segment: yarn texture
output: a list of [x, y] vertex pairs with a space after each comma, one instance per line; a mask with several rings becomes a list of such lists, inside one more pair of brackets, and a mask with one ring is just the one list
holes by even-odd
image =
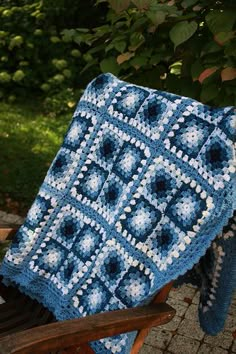
[[200, 300], [198, 309], [200, 325], [205, 332], [211, 335], [215, 335], [223, 329], [226, 315], [231, 302], [232, 296], [236, 286], [236, 240], [235, 236], [236, 226], [236, 212], [234, 212], [234, 216], [229, 220], [228, 225], [223, 228], [223, 232], [216, 237], [209, 248], [206, 253], [194, 267], [184, 275], [179, 277], [173, 285], [178, 286], [184, 283], [189, 283], [198, 286], [200, 289]]
[[[110, 74], [102, 74], [93, 80], [86, 89], [77, 107], [63, 142], [49, 170], [23, 225], [18, 232], [0, 268], [5, 284], [15, 283], [23, 291], [49, 308], [59, 320], [71, 319], [101, 312], [132, 307], [150, 302], [154, 295], [167, 283], [186, 273], [205, 255], [210, 246], [216, 254], [209, 258], [209, 267], [221, 257], [220, 263], [226, 266], [217, 268], [219, 272], [234, 273], [227, 285], [228, 293], [225, 305], [220, 314], [220, 325], [215, 324], [212, 317], [217, 309], [216, 294], [218, 285], [225, 286], [223, 282], [214, 281], [215, 295], [212, 291], [213, 276], [206, 284], [206, 293], [211, 294], [212, 306], [207, 296], [202, 296], [201, 324], [205, 330], [214, 333], [222, 326], [235, 282], [235, 254], [231, 251], [236, 238], [231, 235], [225, 249], [219, 236], [235, 210], [235, 175], [233, 143], [235, 136], [235, 110], [231, 107], [213, 109], [192, 99], [127, 83]], [[97, 354], [115, 353], [129, 353], [135, 333], [115, 336], [90, 343]], [[234, 259], [234, 263], [229, 260], [224, 263], [226, 251]]]

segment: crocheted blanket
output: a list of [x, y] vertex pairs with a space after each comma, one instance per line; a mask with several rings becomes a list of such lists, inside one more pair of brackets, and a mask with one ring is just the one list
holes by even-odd
[[[126, 83], [109, 74], [103, 74], [92, 81], [86, 89], [77, 107], [71, 124], [65, 136], [64, 141], [49, 170], [36, 198], [1, 267], [1, 272], [6, 283], [16, 283], [22, 290], [48, 307], [59, 320], [70, 319], [100, 312], [131, 307], [146, 303], [168, 282], [184, 274], [198, 262], [232, 215], [235, 207], [235, 169], [233, 165], [234, 111], [232, 107], [214, 109], [191, 99]], [[101, 340], [90, 344], [96, 353], [129, 353], [135, 332]], [[227, 267], [236, 266], [228, 262], [225, 268], [221, 267], [225, 253], [217, 239], [213, 248], [220, 257], [220, 261], [215, 261], [217, 271], [224, 269], [228, 273], [232, 270], [232, 280], [227, 285], [226, 299], [228, 303], [235, 281], [235, 271]], [[213, 279], [208, 290], [209, 297], [202, 306], [203, 317], [208, 316], [211, 322], [209, 331], [215, 330], [211, 317], [214, 292], [219, 283]], [[221, 314], [225, 316], [227, 308]], [[214, 256], [209, 261], [214, 263]]]
[[208, 334], [215, 335], [223, 329], [226, 315], [231, 302], [233, 291], [236, 287], [236, 240], [235, 236], [236, 224], [236, 211], [233, 216], [229, 221], [228, 225], [223, 228], [223, 232], [218, 235], [207, 250], [206, 253], [194, 267], [185, 274], [181, 276], [175, 281], [174, 285], [178, 286], [184, 283], [189, 283], [199, 287], [200, 289], [200, 300], [198, 310], [200, 324], [203, 330]]

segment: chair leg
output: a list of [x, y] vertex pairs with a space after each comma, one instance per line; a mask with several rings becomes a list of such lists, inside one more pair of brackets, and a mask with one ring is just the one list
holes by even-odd
[[[135, 339], [135, 341], [130, 353], [131, 354], [138, 354], [144, 342], [144, 341], [148, 334], [151, 328], [145, 328], [141, 330], [140, 330], [137, 335]], [[152, 303], [159, 303], [166, 302], [170, 290], [173, 285], [173, 282], [170, 282], [160, 290], [153, 300]]]
[[143, 345], [144, 341], [148, 334], [150, 330], [150, 328], [146, 328], [139, 331], [137, 335], [133, 346], [131, 350], [130, 354], [138, 354]]

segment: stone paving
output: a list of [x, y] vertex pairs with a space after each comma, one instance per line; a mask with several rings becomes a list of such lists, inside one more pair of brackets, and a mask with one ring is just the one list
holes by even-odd
[[163, 353], [184, 354], [211, 354], [209, 353], [219, 354], [236, 353], [236, 296], [234, 296], [225, 325], [224, 330], [216, 336], [210, 336], [205, 334], [201, 329], [199, 325], [197, 312], [199, 299], [199, 291], [191, 285], [184, 285], [177, 289], [171, 290], [168, 301], [171, 306], [176, 309], [176, 314], [172, 321], [165, 325], [154, 328], [151, 331], [145, 342], [145, 344], [139, 354], [159, 354]]
[[[144, 345], [139, 354], [205, 354], [211, 354], [209, 353], [219, 354], [236, 353], [236, 296], [234, 296], [223, 331], [218, 336], [210, 336], [205, 334], [201, 329], [198, 322], [197, 310], [199, 299], [199, 293], [197, 289], [189, 285], [184, 285], [177, 289], [171, 290], [168, 302], [176, 311], [176, 314], [172, 321], [165, 325], [154, 328], [151, 330], [146, 340]], [[24, 220], [21, 217], [3, 212], [0, 211], [0, 224], [8, 223], [19, 224]]]

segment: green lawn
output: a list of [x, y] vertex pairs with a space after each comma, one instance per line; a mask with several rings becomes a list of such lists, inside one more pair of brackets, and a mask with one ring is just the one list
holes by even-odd
[[47, 170], [61, 143], [65, 132], [71, 119], [71, 114], [64, 115], [56, 118], [49, 117], [42, 114], [39, 104], [33, 102], [26, 105], [0, 103], [0, 209], [25, 215], [33, 200], [43, 180]]

